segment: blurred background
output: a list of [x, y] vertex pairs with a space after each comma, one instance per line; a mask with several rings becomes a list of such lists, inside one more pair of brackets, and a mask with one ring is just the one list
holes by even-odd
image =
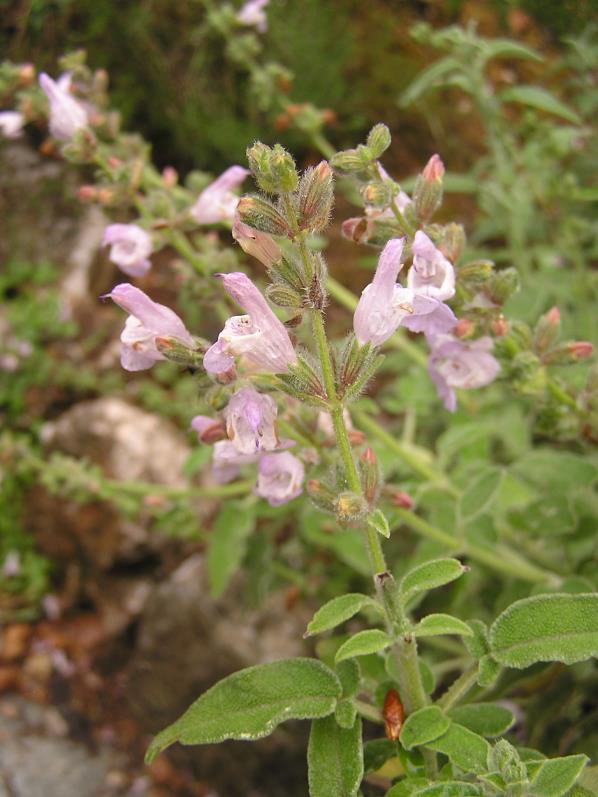
[[[305, 728], [290, 726], [256, 745], [229, 743], [200, 751], [180, 748], [145, 770], [141, 761], [149, 735], [177, 716], [199, 692], [223, 675], [259, 660], [306, 654], [301, 635], [320, 598], [366, 583], [359, 541], [333, 538], [323, 518], [303, 501], [283, 512], [240, 499], [225, 506], [215, 499], [195, 499], [189, 485], [210, 459], [209, 446], [197, 446], [187, 431], [197, 391], [194, 377], [168, 362], [131, 378], [117, 364], [121, 314], [96, 300], [122, 277], [98, 246], [111, 210], [80, 203], [77, 192], [91, 177], [84, 166], [69, 165], [47, 146], [47, 130], [31, 124], [22, 140], [0, 142], [0, 561], [0, 796], [88, 797], [116, 795], [253, 797], [304, 794]], [[305, 167], [332, 150], [356, 146], [378, 120], [390, 126], [394, 141], [383, 159], [386, 169], [407, 188], [431, 155], [440, 152], [448, 170], [441, 221], [455, 219], [466, 226], [471, 254], [518, 267], [523, 285], [507, 309], [529, 323], [558, 303], [565, 335], [591, 340], [595, 336], [596, 188], [588, 179], [598, 164], [593, 126], [598, 105], [598, 4], [593, 0], [486, 2], [438, 1], [270, 0], [267, 33], [227, 40], [217, 26], [222, 3], [196, 0], [128, 2], [65, 0], [0, 1], [0, 50], [3, 59], [58, 75], [60, 56], [84, 48], [90, 68], [107, 70], [111, 107], [120, 111], [123, 129], [139, 133], [149, 144], [157, 168], [174, 167], [182, 179], [195, 172], [217, 175], [232, 163], [245, 164], [245, 150], [254, 140], [283, 143]], [[474, 407], [486, 438], [470, 436], [462, 448], [444, 438], [445, 462], [476, 462], [480, 456], [520, 457], [536, 440], [578, 453], [597, 440], [562, 418], [536, 416], [533, 429], [525, 412], [537, 395], [527, 383], [518, 409], [503, 416], [498, 388]], [[535, 722], [525, 738], [548, 753], [589, 752], [598, 739], [596, 729], [571, 720], [588, 714], [583, 691], [574, 688], [587, 674], [579, 672], [521, 686]], [[445, 426], [427, 376], [394, 351], [388, 365], [405, 374], [398, 391], [382, 379], [376, 389], [380, 409], [402, 422], [416, 404], [421, 444], [434, 447]], [[157, 256], [143, 289], [182, 314], [189, 326], [216, 337], [218, 325], [184, 271], [172, 266], [176, 254], [166, 248]], [[376, 256], [340, 238], [340, 222], [356, 211], [340, 194], [327, 250], [332, 273], [346, 286], [359, 293]], [[205, 565], [211, 532], [224, 534], [243, 517], [253, 544], [242, 549], [243, 569]], [[469, 593], [449, 593], [454, 608], [476, 602], [489, 613], [526, 593], [526, 587], [472, 581]], [[587, 516], [579, 512], [577, 546], [567, 559], [584, 579], [590, 574]], [[422, 555], [409, 540], [393, 540], [395, 558]], [[13, 107], [5, 72], [0, 71], [1, 110]], [[347, 312], [335, 306], [329, 319], [340, 331], [348, 326]], [[504, 441], [489, 443], [489, 420], [503, 428]], [[285, 91], [285, 103], [266, 97], [272, 80]], [[486, 53], [478, 72], [459, 53]], [[446, 57], [457, 58], [454, 71], [428, 70]], [[220, 270], [232, 270], [237, 257], [219, 252]], [[539, 86], [540, 94], [506, 94], [518, 85]], [[489, 93], [506, 97], [491, 113], [484, 103]], [[512, 146], [506, 161], [498, 150], [508, 131]], [[573, 385], [583, 385], [587, 370], [572, 370]], [[519, 57], [517, 44], [537, 52], [538, 58]], [[551, 475], [547, 480], [556, 491], [571, 486]], [[395, 466], [381, 445], [388, 472]]]

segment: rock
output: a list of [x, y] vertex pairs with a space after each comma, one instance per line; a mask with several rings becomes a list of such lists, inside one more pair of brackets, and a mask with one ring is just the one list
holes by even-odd
[[[283, 592], [273, 593], [263, 607], [250, 610], [243, 605], [239, 580], [234, 581], [224, 598], [215, 601], [210, 598], [205, 564], [201, 555], [194, 555], [184, 562], [150, 597], [140, 619], [135, 653], [130, 668], [127, 691], [134, 712], [146, 730], [156, 732], [174, 720], [205, 690], [226, 675], [253, 664], [306, 654], [302, 635], [309, 617], [303, 608], [286, 609]], [[192, 748], [174, 747], [174, 760], [191, 761], [199, 777], [215, 785], [219, 792], [230, 797], [246, 797], [254, 786], [256, 795], [265, 794], [271, 797], [306, 793], [305, 762], [307, 723], [291, 723], [283, 726], [270, 737], [255, 743], [236, 742]]]

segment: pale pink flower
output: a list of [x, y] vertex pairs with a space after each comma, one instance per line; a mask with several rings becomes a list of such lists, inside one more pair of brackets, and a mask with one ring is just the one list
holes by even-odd
[[301, 494], [305, 473], [303, 463], [296, 457], [287, 451], [282, 453], [267, 454], [262, 456], [259, 463], [259, 471], [256, 494], [265, 499], [273, 506], [278, 506], [286, 503]]
[[226, 436], [225, 428], [221, 419], [208, 416], [198, 415], [191, 420], [191, 428], [197, 432], [200, 441], [206, 443], [214, 443], [223, 440]]
[[204, 366], [209, 373], [222, 374], [231, 369], [237, 356], [241, 358], [241, 362], [251, 371], [264, 371], [278, 373], [286, 372], [289, 365], [295, 363], [297, 358], [286, 328], [276, 316], [261, 293], [246, 275], [240, 272], [221, 275], [225, 288], [231, 297], [246, 311], [246, 315], [232, 317], [227, 320], [217, 342], [210, 347], [204, 357]]
[[233, 221], [239, 198], [232, 190], [240, 185], [251, 172], [237, 164], [228, 168], [224, 173], [202, 191], [190, 211], [192, 218], [199, 224], [213, 224], [225, 221]]
[[172, 310], [151, 300], [144, 292], [129, 284], [125, 283], [116, 286], [108, 295], [113, 301], [130, 314], [126, 321], [121, 337], [121, 363], [124, 370], [135, 371], [151, 368], [155, 362], [166, 359], [156, 346], [156, 338], [173, 338], [190, 348], [195, 348], [194, 340], [182, 321]]
[[4, 578], [12, 578], [17, 576], [21, 573], [22, 569], [21, 557], [18, 551], [13, 550], [8, 552], [0, 569], [0, 575]]
[[248, 0], [241, 8], [236, 15], [237, 19], [241, 24], [255, 27], [261, 33], [267, 32], [267, 16], [263, 9], [268, 5], [269, 0]]
[[231, 398], [224, 412], [227, 434], [238, 451], [243, 454], [253, 454], [258, 451], [271, 451], [276, 449], [280, 443], [276, 427], [277, 407], [275, 401], [268, 395], [260, 393], [250, 386], [236, 392]]
[[429, 373], [437, 388], [440, 397], [448, 410], [454, 412], [457, 405], [455, 389], [472, 389], [488, 385], [495, 379], [500, 369], [499, 363], [490, 352], [494, 344], [490, 337], [483, 337], [473, 341], [462, 341], [451, 335], [441, 335], [433, 339], [429, 362]]
[[252, 454], [242, 454], [230, 440], [223, 440], [215, 443], [213, 450], [213, 463], [212, 474], [215, 480], [221, 484], [225, 484], [235, 479], [239, 474], [240, 466], [257, 462], [260, 457], [260, 453], [256, 452]]
[[438, 154], [434, 154], [429, 160], [422, 173], [423, 178], [429, 183], [440, 182], [445, 174], [445, 167], [442, 160]]
[[424, 232], [417, 230], [412, 246], [413, 258], [413, 264], [407, 275], [407, 286], [418, 294], [443, 301], [447, 300], [453, 297], [455, 293], [455, 276], [454, 269], [449, 260], [445, 257]]
[[282, 251], [271, 235], [257, 230], [242, 222], [236, 214], [235, 216], [232, 231], [232, 236], [239, 244], [245, 253], [249, 254], [257, 259], [268, 268], [279, 262], [282, 257]]
[[25, 120], [24, 115], [17, 111], [2, 111], [0, 114], [0, 134], [9, 139], [16, 139], [22, 136]]
[[147, 273], [151, 266], [149, 258], [152, 251], [152, 241], [150, 235], [142, 228], [135, 224], [110, 224], [105, 230], [102, 245], [111, 245], [110, 260], [114, 263], [124, 272], [133, 277], [140, 277]]
[[69, 141], [78, 130], [86, 127], [88, 121], [86, 112], [82, 105], [71, 95], [68, 89], [70, 82], [70, 76], [67, 83], [63, 79], [63, 85], [55, 81], [45, 73], [41, 73], [39, 79], [40, 86], [46, 95], [50, 105], [50, 111], [49, 128], [52, 135], [59, 140]]

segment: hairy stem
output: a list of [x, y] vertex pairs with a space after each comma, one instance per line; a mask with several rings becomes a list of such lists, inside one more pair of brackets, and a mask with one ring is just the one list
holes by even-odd
[[478, 671], [478, 665], [476, 664], [461, 674], [451, 685], [441, 697], [437, 700], [436, 705], [446, 711], [447, 711], [457, 704], [470, 690], [476, 683]]

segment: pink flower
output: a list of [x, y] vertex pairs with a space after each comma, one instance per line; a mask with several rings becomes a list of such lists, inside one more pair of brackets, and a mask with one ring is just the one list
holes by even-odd
[[212, 474], [214, 478], [218, 483], [223, 484], [227, 483], [235, 479], [239, 475], [240, 466], [257, 462], [260, 456], [259, 451], [252, 454], [242, 454], [230, 440], [223, 440], [215, 443], [213, 451], [213, 467]]
[[271, 451], [276, 449], [280, 444], [276, 426], [277, 407], [275, 402], [269, 395], [261, 394], [252, 387], [246, 387], [236, 392], [230, 400], [224, 412], [228, 437], [241, 454], [253, 454], [258, 451]]
[[191, 420], [191, 428], [198, 433], [198, 437], [201, 442], [213, 444], [214, 443], [223, 440], [226, 436], [225, 428], [223, 422], [218, 418], [213, 418], [208, 416], [198, 415]]
[[199, 224], [212, 224], [225, 221], [233, 221], [239, 198], [232, 190], [240, 185], [251, 172], [237, 164], [229, 168], [213, 182], [203, 190], [190, 210], [191, 217]]
[[105, 230], [102, 245], [111, 245], [110, 260], [114, 263], [124, 272], [133, 277], [141, 277], [150, 269], [151, 263], [148, 258], [152, 251], [152, 241], [150, 236], [146, 231], [136, 224], [110, 224]]
[[239, 271], [221, 275], [225, 288], [231, 297], [246, 311], [246, 315], [232, 317], [227, 320], [217, 342], [210, 347], [204, 357], [204, 366], [209, 373], [224, 374], [233, 367], [236, 355], [241, 357], [242, 362], [249, 370], [282, 373], [287, 371], [289, 365], [296, 362], [296, 355], [286, 329], [271, 309], [263, 296], [247, 276]]
[[261, 33], [265, 33], [267, 29], [267, 16], [263, 10], [268, 4], [270, 0], [248, 0], [237, 13], [236, 18], [242, 25], [253, 26]]
[[440, 182], [445, 174], [445, 167], [442, 160], [438, 154], [434, 154], [429, 160], [422, 173], [424, 180], [429, 183]]
[[240, 245], [244, 252], [254, 257], [264, 264], [268, 268], [281, 260], [282, 256], [282, 251], [271, 235], [257, 230], [244, 223], [235, 215], [232, 231], [232, 236]]
[[354, 328], [357, 339], [362, 345], [368, 342], [375, 346], [381, 345], [402, 325], [414, 332], [422, 332], [429, 336], [448, 332], [456, 323], [456, 318], [449, 307], [436, 299], [422, 295], [410, 288], [405, 288], [395, 282], [402, 267], [401, 259], [405, 238], [389, 240], [382, 253], [372, 282], [362, 292], [354, 317]]
[[144, 292], [129, 284], [124, 283], [116, 286], [108, 296], [130, 314], [121, 335], [121, 363], [123, 368], [130, 371], [144, 370], [151, 367], [157, 361], [165, 359], [156, 346], [156, 337], [174, 338], [191, 348], [195, 348], [194, 340], [179, 317], [170, 309], [151, 300]]
[[69, 141], [78, 130], [87, 127], [87, 113], [83, 107], [68, 91], [68, 84], [63, 80], [57, 83], [45, 73], [41, 73], [39, 79], [40, 86], [46, 95], [50, 105], [50, 111], [49, 128], [52, 135], [59, 140]]
[[443, 301], [453, 298], [455, 291], [455, 273], [452, 265], [432, 242], [424, 232], [417, 231], [412, 245], [413, 259], [413, 264], [408, 273], [407, 280], [407, 286], [419, 294]]
[[457, 405], [455, 389], [472, 389], [490, 384], [496, 377], [500, 369], [499, 363], [490, 352], [493, 345], [492, 338], [483, 337], [473, 341], [462, 341], [451, 335], [441, 335], [433, 339], [429, 363], [429, 373], [437, 388], [440, 397], [448, 410], [454, 412]]
[[21, 137], [25, 120], [23, 114], [17, 111], [4, 111], [0, 113], [0, 132], [5, 138], [14, 139]]
[[288, 452], [263, 455], [260, 459], [258, 480], [256, 490], [256, 494], [265, 499], [273, 506], [278, 506], [286, 503], [301, 494], [305, 473], [303, 463], [296, 457]]

